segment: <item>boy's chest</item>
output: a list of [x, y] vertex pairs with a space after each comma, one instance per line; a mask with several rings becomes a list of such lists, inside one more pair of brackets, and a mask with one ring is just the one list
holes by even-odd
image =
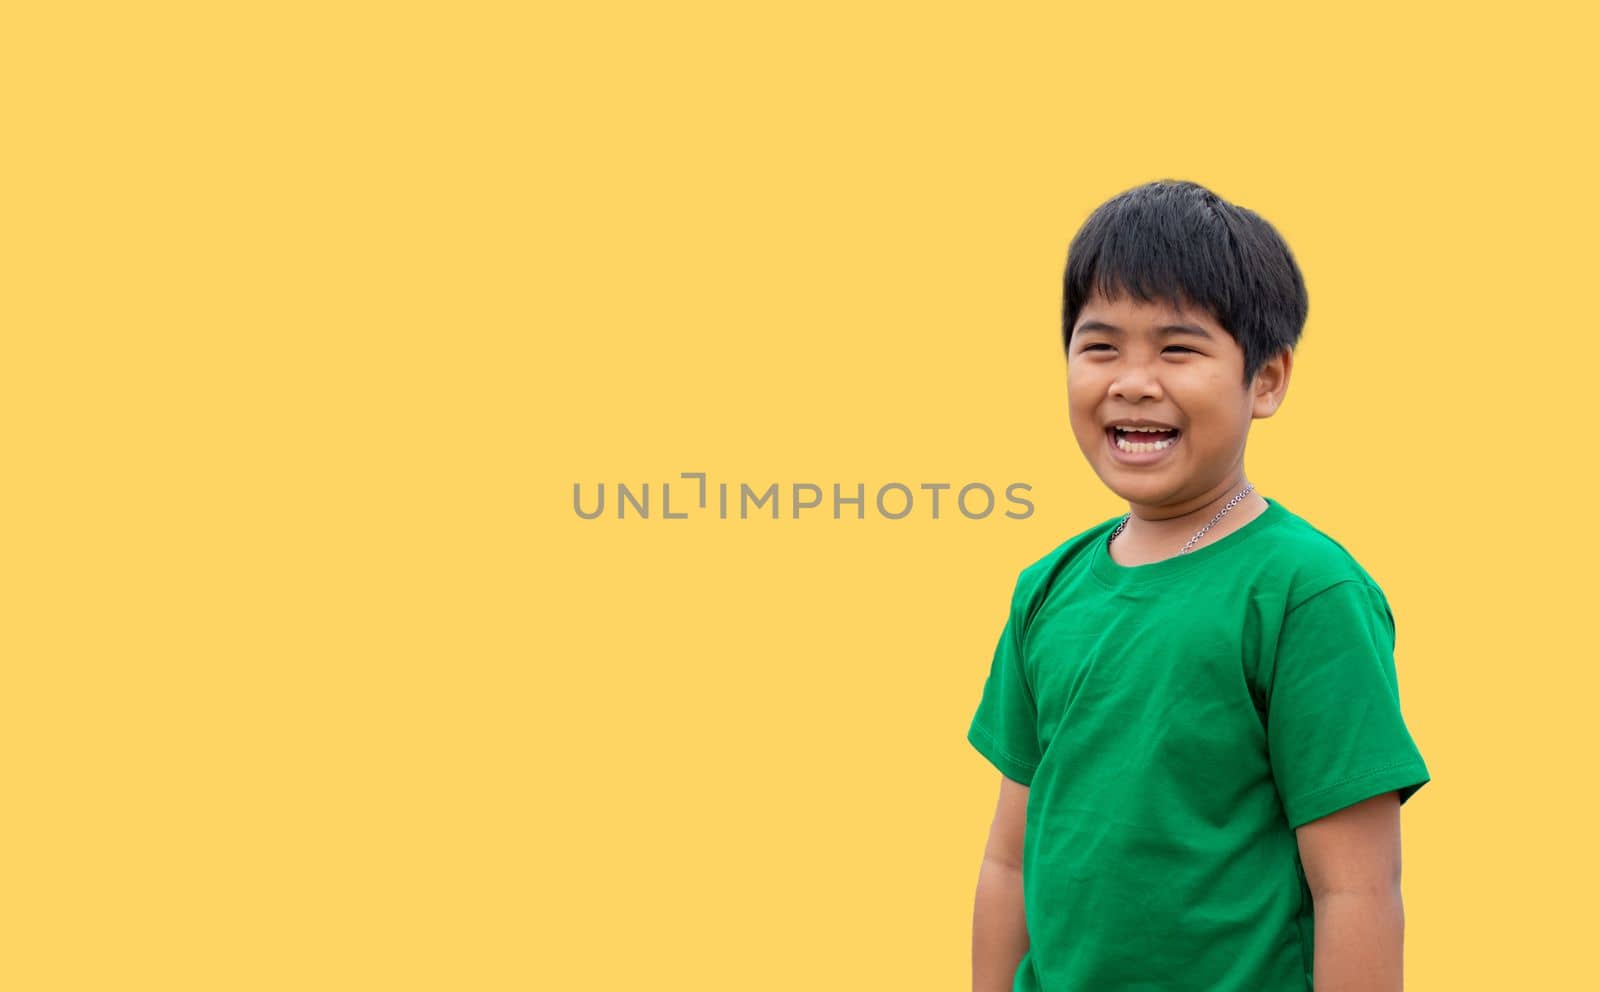
[[1147, 747], [1153, 738], [1170, 746], [1200, 745], [1222, 733], [1255, 733], [1261, 729], [1265, 697], [1257, 685], [1263, 651], [1263, 628], [1257, 603], [1248, 597], [1183, 595], [1181, 588], [1165, 595], [1132, 596], [1085, 582], [1045, 599], [1029, 623], [1023, 645], [1024, 663], [1035, 698], [1041, 747], [1064, 737], [1100, 749], [1136, 742]]

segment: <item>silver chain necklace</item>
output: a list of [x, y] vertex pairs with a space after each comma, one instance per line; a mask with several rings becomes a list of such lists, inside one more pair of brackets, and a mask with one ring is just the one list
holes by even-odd
[[[1254, 488], [1253, 482], [1229, 500], [1213, 519], [1198, 531], [1180, 550], [1178, 554], [1182, 555], [1190, 552], [1197, 541], [1231, 509], [1250, 493]], [[1107, 540], [1108, 546], [1122, 531], [1132, 516], [1131, 512], [1122, 518]]]

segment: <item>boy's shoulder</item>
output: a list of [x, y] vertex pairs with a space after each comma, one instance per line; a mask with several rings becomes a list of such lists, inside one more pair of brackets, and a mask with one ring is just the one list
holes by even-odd
[[1347, 547], [1333, 536], [1279, 503], [1279, 524], [1265, 554], [1271, 555], [1271, 563], [1288, 580], [1290, 604], [1296, 604], [1342, 582], [1357, 581], [1367, 586], [1382, 599], [1382, 587]]
[[1036, 604], [1057, 573], [1092, 548], [1092, 541], [1106, 538], [1123, 515], [1118, 514], [1093, 525], [1059, 543], [1020, 570], [1013, 595], [1013, 605], [1018, 608]]
[[1094, 539], [1106, 537], [1124, 515], [1119, 514], [1094, 524], [1061, 542], [1023, 568], [1019, 576], [1019, 584], [1041, 581], [1056, 570], [1064, 563], [1072, 560], [1090, 548]]

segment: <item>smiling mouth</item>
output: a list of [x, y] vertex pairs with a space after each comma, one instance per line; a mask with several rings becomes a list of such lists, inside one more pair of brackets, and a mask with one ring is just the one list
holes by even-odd
[[1107, 427], [1106, 434], [1110, 443], [1120, 451], [1131, 454], [1153, 453], [1167, 450], [1177, 443], [1182, 433], [1176, 429], [1156, 432], [1144, 431], [1124, 431], [1114, 427]]

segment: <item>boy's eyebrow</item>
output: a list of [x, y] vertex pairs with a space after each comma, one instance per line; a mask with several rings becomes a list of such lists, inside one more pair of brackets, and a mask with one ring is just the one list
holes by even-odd
[[[1189, 324], [1166, 324], [1155, 329], [1159, 332], [1173, 334], [1187, 334], [1210, 340], [1213, 336], [1201, 327]], [[1122, 335], [1122, 329], [1101, 321], [1090, 320], [1078, 325], [1075, 332], [1103, 331], [1115, 336]]]

